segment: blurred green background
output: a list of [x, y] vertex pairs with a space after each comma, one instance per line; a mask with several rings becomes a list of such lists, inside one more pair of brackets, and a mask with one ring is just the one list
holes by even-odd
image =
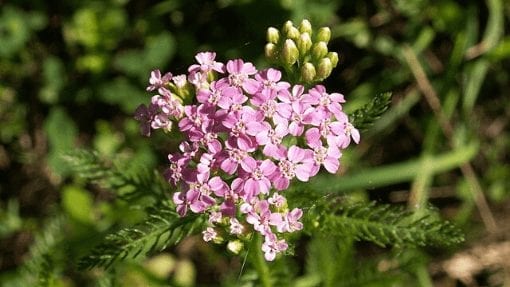
[[[149, 140], [141, 136], [132, 115], [138, 105], [149, 101], [150, 95], [145, 91], [150, 71], [156, 68], [176, 74], [185, 73], [198, 51], [215, 50], [220, 61], [241, 57], [264, 68], [263, 51], [267, 26], [280, 27], [288, 19], [297, 24], [306, 17], [315, 27], [328, 26], [333, 30], [329, 49], [340, 53], [340, 63], [326, 83], [329, 90], [345, 93], [348, 103], [344, 109], [351, 111], [369, 102], [376, 93], [393, 91], [392, 106], [373, 127], [362, 134], [362, 143], [343, 156], [343, 177], [334, 188], [349, 195], [418, 208], [430, 201], [443, 215], [463, 226], [468, 242], [455, 251], [461, 253], [478, 244], [510, 242], [510, 124], [510, 2], [502, 0], [473, 1], [391, 0], [364, 1], [246, 0], [189, 1], [185, 0], [156, 1], [122, 0], [86, 1], [0, 0], [0, 285], [14, 286], [27, 276], [27, 263], [36, 261], [43, 247], [55, 248], [50, 286], [106, 286], [106, 274], [99, 270], [80, 271], [75, 268], [76, 259], [98, 241], [108, 228], [137, 222], [142, 214], [117, 201], [108, 191], [84, 182], [70, 173], [62, 157], [65, 152], [77, 148], [93, 148], [106, 158], [130, 160], [132, 168], [145, 167], [163, 169], [170, 140], [161, 135]], [[166, 286], [170, 282], [178, 286], [215, 285], [239, 273], [233, 258], [225, 258], [196, 238], [148, 260], [126, 262], [112, 274], [120, 286]], [[468, 282], [455, 277], [455, 272], [434, 271], [453, 251], [425, 262], [430, 275], [423, 281], [439, 286], [462, 286]], [[470, 275], [479, 283], [497, 286], [510, 280], [502, 264], [497, 262]], [[67, 251], [59, 250], [58, 242], [66, 242]]]

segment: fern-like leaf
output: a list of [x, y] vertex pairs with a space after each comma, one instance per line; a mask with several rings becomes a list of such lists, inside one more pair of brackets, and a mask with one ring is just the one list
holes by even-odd
[[416, 218], [415, 214], [402, 208], [386, 205], [377, 205], [373, 203], [367, 204], [357, 203], [359, 204], [342, 204], [336, 213], [323, 213], [320, 217], [320, 231], [327, 233], [345, 233], [352, 234], [356, 240], [363, 240], [371, 242], [384, 247], [390, 245], [397, 246], [424, 246], [428, 245], [437, 246], [447, 246], [460, 243], [464, 240], [463, 236], [459, 229], [450, 222], [441, 220], [435, 217], [430, 210], [426, 215]]
[[391, 100], [391, 92], [386, 93], [378, 94], [367, 104], [361, 108], [355, 111], [349, 115], [350, 121], [353, 125], [355, 127], [360, 130], [365, 130], [369, 128], [388, 108], [390, 104]]
[[27, 259], [20, 268], [19, 276], [13, 279], [0, 286], [11, 286], [15, 287], [20, 286], [50, 286], [55, 278], [59, 276], [62, 270], [63, 255], [62, 251], [66, 249], [61, 247], [63, 247], [63, 230], [65, 219], [59, 216], [50, 219], [48, 222], [45, 222], [43, 230], [35, 236], [34, 242], [31, 246]]
[[103, 242], [93, 249], [90, 254], [79, 261], [78, 266], [81, 269], [89, 269], [95, 267], [101, 267], [108, 268], [118, 260], [128, 258], [135, 258], [155, 251], [162, 250], [168, 246], [176, 244], [183, 238], [193, 233], [199, 227], [203, 224], [201, 217], [189, 215], [183, 218], [179, 217], [173, 206], [161, 205], [156, 208], [150, 208], [148, 211], [149, 216], [145, 221], [133, 227], [124, 228], [114, 233], [107, 235]]
[[157, 171], [152, 171], [142, 168], [132, 169], [130, 170], [125, 168], [125, 164], [120, 163], [116, 163], [100, 158], [97, 152], [79, 149], [68, 153], [63, 156], [73, 173], [86, 180], [92, 183], [97, 184], [103, 188], [115, 191], [120, 198], [130, 202], [133, 202], [142, 197], [151, 196], [159, 200], [163, 200], [171, 193], [168, 185]]

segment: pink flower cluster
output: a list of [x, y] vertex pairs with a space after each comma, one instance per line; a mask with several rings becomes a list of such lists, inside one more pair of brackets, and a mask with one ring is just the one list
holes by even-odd
[[[265, 239], [262, 247], [266, 260], [272, 261], [278, 253], [286, 250], [288, 246], [281, 234], [300, 230], [304, 227], [300, 221], [303, 214], [300, 208], [289, 209], [283, 193], [294, 179], [305, 182], [318, 173], [322, 165], [331, 174], [338, 170], [341, 153], [352, 141], [359, 143], [359, 132], [349, 123], [347, 115], [342, 111], [343, 95], [336, 93], [328, 93], [323, 85], [317, 85], [307, 90], [301, 85], [292, 85], [281, 80], [281, 72], [271, 68], [259, 72], [253, 64], [240, 59], [230, 60], [225, 64], [215, 61], [215, 52], [203, 52], [195, 57], [198, 63], [189, 67], [188, 74], [174, 77], [169, 73], [163, 76], [158, 70], [152, 72], [148, 91], [158, 91], [148, 107], [142, 105], [136, 110], [135, 118], [141, 122], [143, 134], [150, 135], [151, 129], [163, 128], [170, 130], [173, 120], [186, 138], [179, 146], [180, 151], [169, 155], [170, 166], [165, 174], [166, 179], [180, 190], [172, 195], [179, 214], [184, 217], [188, 212], [208, 214], [208, 226], [203, 232], [203, 239], [207, 241], [219, 239], [222, 230], [234, 237], [242, 238], [252, 230], [260, 233]], [[193, 104], [183, 104], [174, 92], [186, 86], [190, 86], [195, 97]]]

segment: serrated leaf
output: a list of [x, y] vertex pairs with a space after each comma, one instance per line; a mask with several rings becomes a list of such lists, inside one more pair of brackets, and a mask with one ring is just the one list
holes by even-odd
[[156, 208], [151, 208], [148, 212], [150, 215], [145, 221], [133, 227], [124, 228], [114, 233], [107, 235], [103, 242], [94, 248], [88, 256], [81, 258], [78, 264], [79, 268], [84, 269], [89, 269], [95, 267], [102, 267], [107, 269], [118, 260], [129, 258], [134, 259], [165, 248], [170, 245], [177, 244], [183, 237], [193, 233], [197, 228], [203, 224], [201, 217], [195, 216], [180, 217], [172, 206], [161, 205]]
[[390, 104], [392, 94], [389, 92], [383, 93], [376, 96], [367, 104], [361, 108], [355, 111], [349, 115], [349, 119], [353, 126], [360, 130], [365, 130], [369, 128], [388, 108]]

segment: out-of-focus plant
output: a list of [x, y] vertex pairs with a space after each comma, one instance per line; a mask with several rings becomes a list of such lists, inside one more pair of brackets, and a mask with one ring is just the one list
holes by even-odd
[[[242, 57], [262, 70], [279, 62], [264, 62], [260, 48], [266, 43], [262, 30], [290, 19], [297, 23], [307, 17], [314, 25], [331, 27], [328, 52], [338, 52], [338, 66], [322, 83], [331, 91], [343, 91], [347, 96], [343, 108], [351, 123], [363, 133], [359, 146], [343, 150], [340, 176], [319, 173], [304, 186], [292, 184], [285, 194], [289, 203], [303, 208], [303, 232], [289, 237], [288, 254], [278, 256], [269, 266], [273, 284], [299, 286], [386, 286], [431, 285], [444, 275], [427, 272], [427, 267], [449, 256], [454, 249], [442, 249], [412, 248], [407, 237], [430, 243], [442, 240], [430, 237], [439, 213], [457, 222], [466, 232], [471, 243], [476, 241], [479, 228], [478, 213], [487, 229], [498, 235], [500, 231], [489, 207], [508, 203], [508, 148], [509, 142], [507, 97], [510, 54], [508, 30], [509, 4], [499, 0], [457, 2], [409, 1], [348, 2], [344, 1], [174, 1], [71, 1], [57, 4], [40, 0], [0, 1], [0, 222], [0, 286], [56, 286], [165, 286], [171, 283], [181, 286], [206, 285], [236, 286], [253, 284], [260, 278], [249, 257], [224, 255], [226, 245], [204, 244], [199, 237], [191, 236], [156, 256], [131, 258], [140, 249], [143, 255], [155, 242], [158, 249], [180, 240], [179, 236], [199, 232], [204, 225], [169, 230], [164, 228], [178, 218], [169, 196], [175, 191], [152, 169], [168, 163], [162, 155], [175, 152], [181, 139], [175, 129], [170, 135], [155, 132], [150, 142], [141, 137], [131, 112], [148, 98], [144, 88], [150, 70], [161, 69], [183, 74], [197, 51], [217, 51], [218, 62]], [[123, 260], [116, 260], [106, 272], [102, 267], [77, 271], [78, 259], [90, 257], [91, 262], [111, 262], [111, 257], [99, 255], [109, 249], [111, 256], [128, 256]], [[317, 59], [304, 56], [291, 78], [298, 81], [302, 70], [316, 70], [310, 86], [319, 83]], [[62, 155], [78, 147], [94, 148], [95, 152], [73, 152], [73, 161], [82, 167], [68, 166]], [[324, 222], [346, 230], [342, 236], [318, 223]], [[161, 215], [150, 208], [165, 195]], [[396, 202], [408, 205], [416, 213], [393, 206]], [[388, 95], [379, 91], [393, 91], [391, 105], [385, 105]], [[387, 207], [389, 215], [401, 215], [401, 220], [381, 213]], [[128, 246], [126, 254], [111, 246]], [[391, 248], [377, 249], [367, 241]], [[317, 212], [326, 208], [332, 210], [331, 215]], [[420, 232], [426, 224], [431, 233]], [[286, 41], [275, 41], [278, 48]]]
[[[158, 69], [152, 72], [147, 90], [157, 92], [148, 106], [140, 105], [135, 114], [143, 134], [148, 136], [160, 128], [175, 138], [177, 129], [184, 134], [178, 152], [169, 155], [170, 166], [166, 172], [166, 181], [173, 184], [172, 189], [154, 173], [137, 171], [133, 173], [102, 163], [96, 155], [86, 152], [68, 154], [68, 159], [77, 174], [111, 189], [127, 201], [136, 200], [149, 216], [139, 224], [107, 235], [102, 242], [80, 261], [82, 268], [111, 267], [119, 260], [137, 257], [175, 244], [190, 234], [201, 232], [204, 240], [224, 245], [231, 252], [247, 258], [256, 275], [241, 280], [258, 281], [262, 286], [284, 285], [277, 274], [286, 270], [269, 267], [267, 261], [273, 261], [279, 253], [293, 253], [285, 239], [291, 237], [284, 234], [304, 229], [310, 237], [327, 236], [334, 242], [351, 242], [340, 249], [352, 248], [352, 240], [370, 241], [382, 246], [392, 245], [399, 247], [454, 244], [462, 241], [462, 234], [448, 222], [441, 222], [429, 209], [418, 215], [387, 206], [377, 206], [367, 202], [352, 203], [337, 195], [325, 196], [319, 189], [307, 188], [306, 181], [317, 174], [322, 165], [331, 173], [337, 173], [341, 152], [352, 140], [359, 142], [360, 134], [342, 110], [343, 94], [327, 93], [324, 86], [315, 84], [328, 77], [338, 58], [335, 53], [328, 53], [326, 43], [330, 37], [328, 28], [318, 28], [315, 47], [310, 38], [314, 31], [309, 21], [302, 20], [299, 31], [290, 21], [285, 24], [282, 33], [273, 27], [268, 30], [268, 41], [275, 46], [266, 49], [269, 60], [282, 65], [287, 73], [283, 76], [277, 69], [257, 70], [251, 63], [238, 59], [223, 63], [215, 61], [215, 53], [207, 52], [196, 54], [197, 63], [188, 68], [189, 75], [162, 74]], [[353, 120], [367, 127], [381, 115], [389, 104], [390, 96], [382, 93], [369, 104], [353, 113]], [[311, 43], [297, 45], [291, 39], [308, 39]], [[345, 282], [355, 282], [357, 277], [347, 277]], [[302, 182], [289, 185], [295, 177]], [[309, 75], [311, 69], [318, 70], [319, 74]], [[287, 284], [293, 281], [292, 277], [286, 277]], [[140, 201], [140, 197], [153, 200]]]

